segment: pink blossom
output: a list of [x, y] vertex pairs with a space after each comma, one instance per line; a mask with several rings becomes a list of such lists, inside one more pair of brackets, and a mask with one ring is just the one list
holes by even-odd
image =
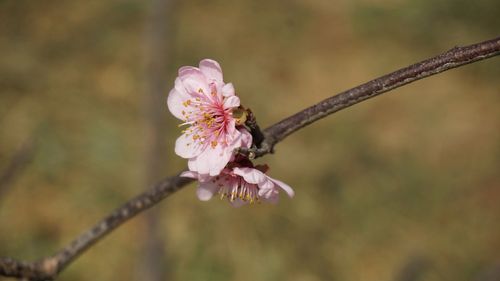
[[238, 119], [233, 116], [233, 112], [240, 106], [240, 100], [235, 94], [234, 86], [230, 83], [224, 84], [222, 70], [215, 60], [205, 59], [200, 62], [199, 67], [184, 66], [179, 69], [178, 76], [175, 81], [175, 87], [170, 91], [167, 101], [168, 107], [171, 113], [184, 122], [179, 126], [188, 126], [177, 140], [175, 146], [176, 154], [188, 160], [188, 166], [191, 171], [212, 176], [218, 175], [232, 158], [234, 149], [240, 147], [250, 147], [252, 140], [251, 134], [238, 123]]
[[197, 195], [200, 200], [207, 201], [211, 199], [214, 194], [219, 194], [221, 199], [227, 198], [233, 206], [238, 207], [249, 203], [253, 203], [263, 201], [273, 203], [277, 203], [279, 198], [279, 190], [281, 189], [286, 192], [289, 197], [294, 197], [294, 190], [286, 184], [278, 180], [272, 178], [266, 175], [267, 166], [245, 167], [235, 163], [231, 163], [219, 175], [214, 177], [201, 175], [195, 172], [189, 171], [183, 172], [180, 176], [193, 178], [199, 180], [199, 186], [197, 190]]

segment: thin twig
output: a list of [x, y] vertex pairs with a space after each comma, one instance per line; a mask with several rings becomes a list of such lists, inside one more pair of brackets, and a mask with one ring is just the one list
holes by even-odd
[[239, 149], [240, 153], [248, 155], [248, 153], [253, 152], [256, 158], [262, 156], [272, 151], [275, 144], [279, 142], [289, 135], [302, 128], [318, 120], [338, 111], [368, 99], [415, 81], [461, 66], [499, 55], [500, 51], [500, 37], [494, 39], [463, 47], [456, 47], [440, 55], [414, 64], [383, 76], [324, 100], [293, 115], [264, 130], [265, 138], [258, 149]]
[[[412, 82], [457, 67], [477, 61], [495, 56], [500, 54], [500, 38], [464, 47], [456, 47], [438, 56], [407, 67], [371, 81], [327, 99], [275, 124], [264, 130], [265, 137], [258, 152], [258, 157], [270, 152], [275, 144], [282, 140], [287, 136], [305, 126], [335, 112], [375, 96]], [[193, 180], [175, 176], [166, 179], [153, 186], [150, 190], [143, 193], [126, 203], [76, 239], [70, 244], [52, 256], [35, 262], [25, 262], [7, 258], [0, 258], [0, 275], [37, 280], [52, 280], [77, 257], [107, 234], [137, 214], [153, 206], [169, 195], [180, 189]]]

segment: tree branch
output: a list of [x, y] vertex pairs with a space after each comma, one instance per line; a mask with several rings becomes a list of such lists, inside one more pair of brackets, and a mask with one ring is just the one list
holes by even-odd
[[[499, 38], [464, 47], [456, 47], [442, 54], [388, 74], [324, 100], [275, 124], [264, 130], [265, 138], [258, 150], [254, 152], [258, 157], [271, 152], [275, 144], [294, 132], [328, 115], [375, 96], [420, 79], [457, 67], [477, 61], [495, 56], [500, 54], [500, 37]], [[114, 211], [89, 230], [82, 234], [67, 246], [52, 256], [33, 262], [16, 261], [10, 258], [0, 258], [0, 275], [37, 280], [52, 280], [76, 258], [99, 240], [122, 224], [141, 212], [151, 207], [192, 181], [191, 179], [175, 176], [166, 179], [156, 184], [149, 190], [132, 199]]]
[[494, 39], [463, 47], [456, 47], [440, 55], [414, 64], [365, 83], [324, 100], [279, 122], [264, 130], [264, 134], [265, 138], [258, 149], [240, 149], [239, 152], [245, 154], [254, 153], [255, 157], [259, 157], [272, 152], [274, 145], [296, 131], [310, 124], [331, 114], [368, 99], [415, 81], [461, 66], [481, 60], [496, 56], [500, 54], [500, 37]]

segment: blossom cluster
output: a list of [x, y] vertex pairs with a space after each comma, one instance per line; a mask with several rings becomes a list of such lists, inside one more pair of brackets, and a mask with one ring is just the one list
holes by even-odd
[[179, 69], [174, 88], [170, 92], [167, 99], [167, 104], [171, 113], [182, 122], [179, 126], [184, 128], [180, 137], [175, 142], [175, 153], [181, 157], [187, 159], [189, 171], [183, 172], [181, 176], [195, 179], [199, 181], [197, 195], [199, 199], [205, 201], [210, 199], [217, 194], [222, 198], [227, 198], [233, 206], [238, 206], [263, 201], [274, 203], [278, 201], [279, 190], [283, 190], [288, 196], [293, 197], [294, 191], [284, 183], [265, 175], [268, 169], [267, 165], [255, 165], [247, 158], [234, 152], [239, 147], [252, 148], [252, 135], [245, 125], [239, 98], [236, 94], [232, 83], [224, 83], [221, 67], [215, 60], [205, 59], [200, 62], [199, 67], [185, 66]]

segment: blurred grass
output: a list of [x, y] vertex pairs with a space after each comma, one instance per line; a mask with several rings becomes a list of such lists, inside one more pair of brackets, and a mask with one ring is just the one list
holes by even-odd
[[[259, 205], [236, 209], [216, 200], [206, 203], [197, 201], [192, 185], [157, 206], [165, 216], [162, 222], [172, 277], [177, 280], [392, 280], [413, 256], [423, 257], [431, 264], [423, 276], [425, 280], [471, 280], [500, 261], [500, 159], [499, 62], [495, 58], [412, 84], [329, 117], [287, 138], [276, 147], [278, 153], [260, 160], [271, 165], [271, 175], [290, 184], [297, 191], [294, 200], [283, 199], [278, 206]], [[35, 259], [53, 252], [127, 199], [142, 191], [145, 113], [141, 101], [144, 87], [142, 47], [147, 4], [141, 1], [48, 1], [0, 0], [0, 167], [5, 166], [17, 145], [36, 131], [37, 151], [34, 162], [5, 197], [0, 199], [0, 255]], [[176, 6], [173, 48], [165, 84], [172, 85], [179, 65], [195, 65], [205, 56], [219, 60], [225, 72], [225, 80], [233, 82], [245, 106], [252, 108], [263, 128], [324, 98], [368, 80], [453, 47], [498, 36], [500, 5], [497, 1], [320, 1], [196, 1], [177, 1]], [[61, 275], [61, 280], [130, 280], [143, 233], [141, 217], [126, 224], [84, 255]], [[173, 153], [177, 121], [170, 117], [168, 166], [178, 168], [164, 172], [169, 176], [186, 164]]]

